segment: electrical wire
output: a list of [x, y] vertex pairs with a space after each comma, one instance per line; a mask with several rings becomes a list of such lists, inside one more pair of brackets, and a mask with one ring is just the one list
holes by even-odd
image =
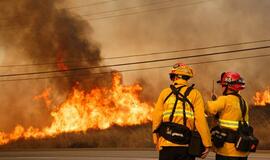
[[218, 52], [206, 53], [208, 54], [193, 55], [177, 57], [170, 58], [156, 59], [144, 61], [140, 61], [125, 63], [113, 64], [109, 65], [97, 66], [85, 67], [71, 68], [67, 70], [53, 70], [49, 71], [31, 72], [22, 73], [8, 74], [4, 74], [0, 75], [0, 77], [10, 77], [19, 76], [32, 75], [36, 75], [52, 73], [62, 73], [78, 71], [95, 69], [104, 68], [114, 67], [121, 66], [125, 66], [141, 64], [159, 62], [168, 61], [182, 59], [186, 59], [202, 57], [209, 56], [220, 55], [224, 55], [238, 52], [242, 52], [249, 51], [265, 49], [270, 48], [270, 45], [266, 46], [265, 46], [249, 48], [233, 50]]
[[[119, 59], [136, 57], [151, 56], [160, 55], [164, 54], [177, 53], [189, 51], [194, 51], [212, 49], [224, 47], [229, 47], [243, 45], [260, 43], [265, 42], [270, 42], [270, 39], [262, 39], [264, 40], [249, 41], [236, 43], [224, 44], [214, 45], [206, 47], [202, 47], [185, 49], [181, 49], [166, 51], [153, 52], [149, 53], [139, 54], [133, 54], [124, 56], [106, 57], [102, 58], [102, 60], [111, 59]], [[4, 68], [7, 67], [18, 67], [37, 66], [50, 65], [54, 65], [59, 64], [56, 62], [49, 62], [45, 63], [41, 63], [25, 64], [4, 65], [0, 65], [0, 67]], [[61, 63], [68, 64], [73, 64], [79, 62], [87, 62], [88, 60], [75, 60], [71, 61], [64, 61]]]
[[69, 7], [63, 8], [61, 9], [73, 10], [74, 9], [78, 9], [91, 6], [96, 6], [97, 5], [109, 3], [113, 2], [115, 2], [111, 0], [109, 1], [101, 1], [94, 3], [86, 4], [78, 6]]
[[212, 0], [202, 0], [204, 1], [199, 1], [191, 3], [181, 4], [176, 5], [172, 6], [163, 7], [157, 8], [146, 10], [134, 12], [123, 14], [108, 16], [94, 18], [90, 18], [88, 19], [87, 17], [87, 19], [92, 21], [101, 20], [105, 19], [118, 17], [122, 16], [126, 16], [138, 14], [149, 12], [157, 11], [167, 9], [182, 7], [190, 6], [199, 4], [204, 3]]
[[257, 43], [268, 42], [270, 41], [270, 39], [263, 39], [265, 40], [249, 41], [236, 43], [224, 44], [210, 46], [206, 47], [202, 47], [187, 49], [182, 49], [167, 51], [154, 52], [150, 53], [141, 54], [137, 54], [122, 56], [108, 57], [102, 58], [105, 59], [110, 59], [127, 58], [134, 57], [149, 56], [158, 55], [168, 53], [176, 53], [190, 51], [204, 50], [208, 49], [212, 49], [224, 47], [229, 47], [242, 45], [251, 44]]
[[[78, 6], [69, 7], [61, 8], [59, 9], [65, 9], [70, 10], [82, 8], [86, 7], [99, 5], [102, 4], [110, 3], [115, 1], [117, 0], [111, 0], [109, 1], [103, 1], [94, 3], [86, 4]], [[4, 21], [14, 18], [19, 17], [17, 16], [13, 17], [2, 17], [1, 16], [0, 21]]]
[[[147, 10], [134, 12], [126, 14], [121, 14], [112, 16], [108, 16], [93, 18], [86, 18], [89, 20], [100, 20], [104, 19], [117, 17], [122, 16], [132, 15], [137, 14], [148, 12], [151, 12], [160, 10], [173, 8], [178, 7], [183, 7], [188, 6], [195, 5], [209, 1], [213, 1], [211, 0], [204, 0], [202, 1], [195, 2], [193, 3], [181, 4], [173, 6], [164, 7], [151, 9]], [[22, 26], [15, 26], [5, 27], [1, 27], [0, 30], [4, 30], [4, 31], [23, 28], [27, 28], [30, 26], [24, 25]]]
[[[230, 58], [224, 59], [214, 60], [208, 61], [204, 61], [198, 62], [186, 63], [189, 65], [194, 65], [207, 64], [220, 62], [233, 61], [237, 60], [252, 59], [257, 58], [270, 57], [270, 54], [266, 54], [262, 55], [248, 56], [242, 57]], [[55, 78], [63, 78], [76, 76], [77, 77], [89, 76], [89, 74], [77, 74], [75, 75], [64, 75], [56, 76], [38, 77], [25, 78], [15, 79], [10, 79], [0, 80], [0, 82], [8, 82], [17, 81], [34, 80], [48, 79]], [[154, 69], [167, 68], [172, 66], [170, 65], [165, 65], [163, 66], [149, 67], [143, 68], [131, 69], [117, 70], [117, 72], [129, 72], [134, 71], [147, 70]], [[94, 74], [108, 74], [112, 72], [113, 71], [105, 71], [107, 72], [91, 73]]]
[[156, 3], [158, 2], [150, 3], [145, 4], [132, 7], [123, 8], [119, 9], [110, 10], [98, 12], [87, 14], [81, 15], [79, 16], [86, 17], [96, 15], [98, 15], [108, 13], [112, 13], [122, 11], [134, 9], [138, 9], [142, 7], [157, 5], [158, 5], [169, 2], [174, 1], [172, 0], [168, 0], [164, 1], [164, 0], [162, 2]]

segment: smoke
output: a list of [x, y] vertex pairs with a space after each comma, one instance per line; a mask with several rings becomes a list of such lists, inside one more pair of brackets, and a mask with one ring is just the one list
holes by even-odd
[[[11, 0], [13, 1], [2, 1], [1, 3], [3, 10], [1, 17], [6, 17], [2, 22], [1, 26], [5, 26], [1, 31], [1, 39], [2, 45], [16, 51], [23, 60], [27, 60], [30, 62], [40, 64], [57, 62], [46, 67], [49, 69], [60, 69], [64, 71], [74, 67], [89, 66], [98, 66], [101, 61], [100, 51], [100, 47], [98, 43], [91, 39], [91, 35], [93, 31], [90, 24], [65, 9], [57, 9], [56, 6], [57, 1], [53, 0], [49, 0], [45, 2], [32, 0], [17, 1]], [[65, 73], [72, 76], [65, 78], [65, 81], [61, 80], [56, 86], [72, 86], [76, 80], [82, 82], [83, 79], [71, 72], [67, 72]], [[92, 71], [88, 70], [79, 73], [93, 78]], [[8, 56], [9, 62], [14, 60], [13, 55], [10, 59]], [[93, 83], [89, 83], [88, 86]]]
[[[46, 80], [37, 80], [12, 82], [8, 83], [4, 82], [1, 83], [1, 109], [0, 113], [1, 121], [6, 123], [1, 123], [0, 130], [13, 128], [15, 124], [42, 126], [49, 123], [49, 116], [44, 106], [46, 104], [37, 103], [32, 96], [39, 94], [44, 89], [52, 86], [56, 101], [66, 96], [68, 90], [78, 81], [83, 88], [89, 88], [100, 85], [111, 85], [111, 79], [110, 73], [105, 75], [95, 73], [109, 71], [104, 69], [87, 70], [72, 72], [66, 71], [72, 68], [98, 66], [102, 63], [100, 52], [100, 45], [91, 38], [93, 30], [89, 23], [82, 19], [77, 15], [65, 9], [61, 9], [56, 6], [61, 1], [53, 0], [40, 1], [34, 0], [27, 0], [19, 1], [13, 0], [7, 1], [0, 1], [0, 46], [4, 51], [4, 55], [2, 65], [19, 64], [47, 64], [45, 65], [38, 65], [18, 67], [1, 68], [2, 74], [7, 74], [44, 71], [59, 70], [63, 71], [44, 75], [32, 75], [30, 78], [48, 77], [61, 76], [61, 78], [54, 78]], [[24, 78], [29, 78], [28, 76], [21, 76], [17, 77], [12, 77], [9, 79]]]
[[[154, 12], [144, 12], [128, 16], [121, 16], [112, 18], [97, 20], [93, 22], [93, 27], [96, 28], [95, 33], [103, 45], [103, 54], [114, 52], [114, 54], [121, 55], [150, 53], [154, 52], [193, 48], [204, 47], [216, 45], [269, 39], [269, 30], [270, 24], [268, 19], [270, 2], [265, 0], [259, 2], [251, 0], [244, 1], [226, 0], [209, 0], [202, 3], [177, 7], [173, 7], [169, 9], [161, 9]], [[210, 93], [212, 89], [212, 82], [218, 80], [222, 72], [227, 71], [233, 71], [238, 72], [243, 76], [247, 83], [247, 87], [242, 93], [251, 104], [255, 91], [268, 87], [270, 75], [267, 70], [269, 61], [269, 57], [264, 58], [259, 58], [203, 64], [192, 65], [195, 72], [195, 76], [190, 83], [196, 83], [195, 87], [201, 91], [206, 100], [210, 98]], [[144, 79], [148, 84], [144, 86], [146, 90], [151, 91], [152, 99], [156, 100], [161, 90], [169, 85], [168, 75], [170, 67], [125, 73], [125, 81], [131, 82], [139, 78]], [[252, 55], [267, 54], [269, 50], [253, 50], [255, 51], [228, 54], [223, 56], [216, 56], [200, 58], [184, 59], [157, 63], [145, 64], [145, 66], [134, 66], [134, 68], [140, 68], [156, 66], [172, 66], [175, 62], [192, 63], [246, 56]], [[196, 54], [200, 54], [267, 45], [267, 43], [260, 43], [262, 44], [244, 45], [236, 47], [225, 47], [218, 49], [194, 51], [190, 52], [169, 53], [161, 55], [139, 57], [136, 59], [124, 59], [128, 61], [136, 60], [140, 61], [191, 55]], [[176, 6], [176, 4], [189, 4], [193, 2], [187, 1], [170, 1], [171, 6]], [[138, 0], [136, 4], [129, 4], [133, 6], [140, 6], [143, 2]], [[146, 7], [140, 10], [146, 10], [160, 7], [156, 6]], [[217, 92], [221, 95], [220, 86], [216, 85]], [[123, 8], [127, 3], [120, 6], [116, 8]], [[108, 43], [112, 41], [109, 37], [114, 38], [113, 43]], [[121, 50], [115, 50], [115, 48], [121, 48]]]

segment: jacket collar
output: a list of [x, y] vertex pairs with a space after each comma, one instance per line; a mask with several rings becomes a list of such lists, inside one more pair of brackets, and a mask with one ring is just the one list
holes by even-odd
[[178, 80], [173, 81], [173, 83], [175, 86], [179, 86], [188, 85], [188, 82], [187, 81], [182, 79], [178, 79]]

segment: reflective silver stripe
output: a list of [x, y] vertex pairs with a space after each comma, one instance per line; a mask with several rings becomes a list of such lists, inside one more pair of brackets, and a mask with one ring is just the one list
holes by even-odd
[[[177, 117], [183, 117], [183, 110], [176, 110], [174, 114], [174, 118], [175, 117], [179, 116]], [[163, 112], [163, 118], [165, 118], [170, 117], [170, 116], [172, 112], [173, 111], [167, 111]], [[187, 111], [186, 112], [186, 116], [189, 118], [194, 118], [194, 116], [193, 112]]]
[[236, 121], [233, 121], [229, 120], [219, 119], [219, 125], [224, 127], [237, 129], [238, 127], [238, 123], [240, 122]]

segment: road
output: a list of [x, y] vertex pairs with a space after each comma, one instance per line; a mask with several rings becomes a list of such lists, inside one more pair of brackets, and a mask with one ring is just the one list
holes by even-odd
[[[0, 160], [157, 160], [158, 154], [154, 150], [150, 149], [111, 149], [59, 149], [37, 150], [0, 150]], [[251, 154], [249, 160], [270, 160], [270, 151], [258, 151], [257, 153]], [[211, 153], [206, 160], [214, 160], [214, 155], [215, 154]]]

